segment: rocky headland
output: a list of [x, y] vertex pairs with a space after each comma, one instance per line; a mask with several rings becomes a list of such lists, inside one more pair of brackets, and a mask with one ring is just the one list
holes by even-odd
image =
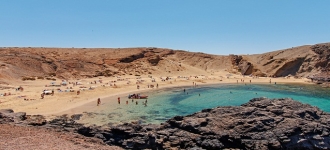
[[111, 146], [118, 146], [127, 149], [224, 149], [228, 148], [239, 149], [330, 149], [330, 114], [326, 113], [315, 107], [289, 99], [278, 99], [256, 98], [251, 100], [247, 103], [237, 107], [233, 106], [222, 107], [218, 107], [211, 109], [206, 109], [196, 113], [186, 116], [177, 116], [159, 125], [151, 124], [143, 125], [132, 122], [118, 125], [90, 126], [85, 126], [76, 122], [81, 116], [80, 114], [69, 116], [66, 115], [60, 116], [50, 121], [46, 121], [44, 117], [40, 115], [27, 115], [22, 112], [15, 113], [9, 109], [0, 111], [0, 126], [9, 125], [17, 127], [26, 127], [35, 129], [50, 130], [56, 132], [73, 134], [77, 138], [86, 139], [83, 141], [100, 141]]

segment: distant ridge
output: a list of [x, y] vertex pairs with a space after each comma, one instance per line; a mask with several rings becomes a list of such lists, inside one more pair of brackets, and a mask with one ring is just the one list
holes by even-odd
[[155, 73], [160, 73], [168, 76], [179, 75], [183, 72], [186, 72], [194, 74], [194, 70], [204, 70], [205, 72], [224, 71], [235, 74], [264, 76], [283, 77], [289, 76], [298, 77], [321, 77], [326, 80], [328, 76], [330, 55], [330, 43], [323, 43], [321, 44], [300, 46], [261, 54], [245, 55], [214, 55], [197, 52], [189, 52], [181, 50], [174, 50], [162, 48], [150, 47], [128, 48], [55, 48], [33, 47], [22, 48], [16, 47], [4, 47], [0, 48], [0, 82], [4, 83], [9, 80], [20, 80], [24, 77], [41, 77], [45, 78], [53, 76], [64, 79], [79, 78], [85, 78], [101, 76], [109, 76], [126, 74], [139, 75], [151, 75]]

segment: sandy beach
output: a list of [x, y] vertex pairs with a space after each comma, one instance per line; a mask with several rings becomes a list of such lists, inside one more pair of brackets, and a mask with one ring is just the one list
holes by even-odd
[[[96, 104], [90, 107], [96, 107], [98, 97], [101, 101], [105, 98], [114, 100], [106, 103], [110, 103], [117, 104], [117, 97], [127, 97], [128, 94], [139, 93], [143, 95], [144, 92], [164, 88], [186, 86], [216, 84], [226, 84], [230, 83], [241, 84], [249, 84], [260, 83], [271, 84], [294, 83], [299, 83], [310, 84], [309, 80], [305, 78], [301, 79], [289, 78], [272, 78], [262, 77], [256, 78], [254, 77], [231, 74], [223, 71], [210, 74], [190, 75], [186, 74], [182, 75], [168, 76], [155, 75], [129, 76], [103, 77], [74, 80], [65, 80], [57, 79], [56, 81], [44, 80], [38, 79], [34, 81], [29, 81], [13, 82], [9, 85], [1, 85], [1, 91], [0, 89], [1, 98], [0, 109], [12, 109], [16, 112], [25, 112], [29, 115], [40, 114], [50, 117], [54, 115], [69, 114], [80, 113], [89, 109], [83, 106], [94, 101]], [[43, 99], [40, 97], [44, 90], [54, 90], [54, 95], [45, 95]], [[21, 86], [23, 87], [23, 91], [16, 89]], [[68, 85], [61, 85], [65, 82]], [[81, 91], [78, 96], [77, 91]], [[77, 83], [79, 85], [73, 85]]]

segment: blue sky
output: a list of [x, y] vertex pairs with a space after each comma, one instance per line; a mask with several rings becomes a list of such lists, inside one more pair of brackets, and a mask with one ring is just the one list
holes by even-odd
[[317, 1], [295, 0], [249, 0], [145, 0], [74, 0], [2, 0], [0, 4], [0, 47], [84, 47], [88, 48], [99, 47], [113, 48], [134, 47], [158, 47], [225, 55], [230, 54], [251, 54], [260, 53], [298, 46], [326, 42], [330, 42], [330, 1], [322, 0]]

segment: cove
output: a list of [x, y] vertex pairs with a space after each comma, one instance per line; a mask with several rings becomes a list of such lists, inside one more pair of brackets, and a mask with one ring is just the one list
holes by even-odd
[[[202, 110], [203, 109], [212, 108], [220, 106], [238, 106], [249, 101], [250, 99], [258, 97], [266, 97], [271, 99], [278, 98], [291, 98], [298, 101], [315, 106], [326, 112], [330, 112], [330, 93], [328, 88], [323, 88], [316, 85], [294, 84], [221, 84], [217, 85], [213, 85], [193, 87], [187, 87], [171, 88], [147, 92], [145, 94], [149, 95], [146, 106], [142, 103], [146, 101], [142, 99], [132, 101], [126, 97], [122, 99], [121, 104], [115, 105], [105, 105], [95, 110], [91, 109], [83, 113], [83, 116], [79, 122], [87, 124], [94, 124], [98, 125], [124, 123], [133, 121], [139, 123], [146, 124], [150, 123], [155, 124], [159, 124], [177, 115], [188, 115]], [[125, 104], [126, 100], [128, 100], [129, 104]]]

